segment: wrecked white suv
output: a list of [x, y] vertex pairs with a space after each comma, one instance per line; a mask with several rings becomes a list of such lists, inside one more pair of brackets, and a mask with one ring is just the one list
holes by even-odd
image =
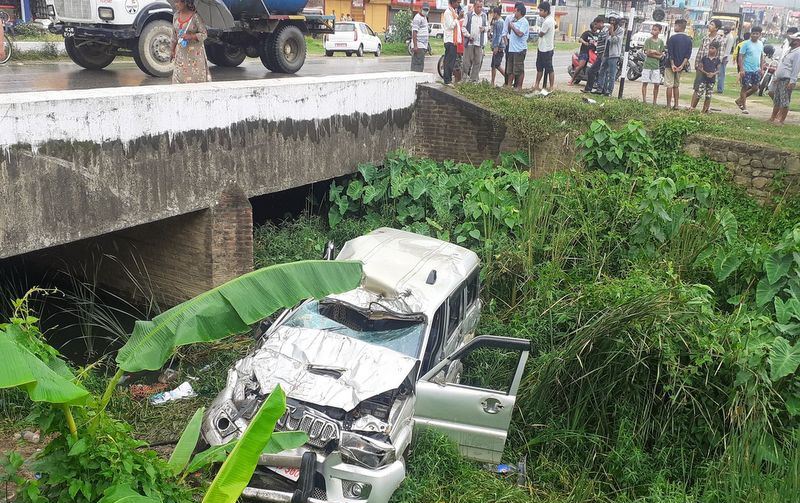
[[[244, 495], [257, 500], [283, 502], [387, 502], [405, 477], [405, 458], [416, 426], [434, 428], [453, 438], [465, 456], [497, 464], [503, 451], [517, 391], [530, 348], [528, 340], [489, 336], [473, 337], [482, 306], [479, 297], [479, 260], [476, 254], [457, 245], [395, 229], [382, 228], [346, 243], [336, 259], [362, 261], [364, 274], [360, 288], [319, 300], [308, 300], [280, 315], [272, 324], [262, 323], [256, 331], [260, 336], [254, 350], [230, 369], [226, 386], [208, 410], [203, 421], [203, 437], [211, 446], [228, 442], [241, 436], [266, 396], [279, 384], [287, 394], [287, 410], [275, 429], [282, 431], [305, 431], [310, 439], [304, 447], [274, 455], [264, 455]], [[470, 357], [491, 366], [498, 383], [476, 382], [477, 374], [470, 373]]]

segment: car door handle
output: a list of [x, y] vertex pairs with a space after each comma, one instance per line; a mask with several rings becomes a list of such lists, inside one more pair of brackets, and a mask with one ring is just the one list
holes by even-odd
[[496, 414], [500, 412], [500, 410], [504, 408], [504, 405], [498, 400], [494, 398], [486, 398], [481, 404], [485, 412], [489, 414]]

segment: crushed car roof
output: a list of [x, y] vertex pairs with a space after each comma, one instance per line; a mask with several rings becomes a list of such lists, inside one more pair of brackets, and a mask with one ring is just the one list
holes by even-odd
[[[403, 313], [424, 313], [431, 316], [442, 303], [479, 265], [479, 257], [473, 252], [460, 246], [437, 239], [391, 228], [379, 228], [365, 235], [348, 241], [337, 256], [337, 260], [357, 260], [363, 263], [364, 278], [360, 288], [330, 297], [357, 306], [367, 307], [374, 302], [389, 310]], [[430, 285], [429, 280], [435, 269], [435, 281]]]

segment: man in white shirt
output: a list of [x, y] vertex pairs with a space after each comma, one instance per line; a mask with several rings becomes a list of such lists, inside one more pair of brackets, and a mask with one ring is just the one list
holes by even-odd
[[424, 72], [425, 55], [428, 47], [429, 34], [429, 30], [427, 18], [430, 9], [429, 4], [424, 3], [421, 9], [414, 17], [412, 23], [412, 52], [411, 71]]
[[[533, 87], [533, 91], [538, 91], [541, 83], [551, 92], [554, 87], [554, 73], [553, 64], [555, 25], [554, 17], [551, 13], [551, 5], [546, 1], [542, 1], [538, 7], [539, 15], [544, 19], [539, 34], [536, 64], [537, 72], [536, 81]], [[549, 79], [549, 87], [547, 84]]]
[[443, 80], [445, 85], [451, 84], [457, 54], [456, 49], [454, 35], [454, 30], [459, 29], [458, 16], [456, 10], [461, 0], [448, 0], [448, 6], [443, 15], [443, 38], [445, 51], [444, 58]]
[[717, 79], [717, 93], [723, 93], [724, 89], [726, 69], [736, 43], [736, 36], [731, 32], [731, 27], [726, 25], [722, 28], [725, 36], [724, 40], [724, 44], [721, 48], [719, 53], [721, 62]]
[[472, 11], [468, 13], [463, 31], [465, 43], [463, 65], [463, 71], [465, 78], [472, 82], [477, 83], [479, 79], [479, 74], [482, 64], [484, 53], [484, 47], [487, 35], [488, 27], [488, 20], [487, 16], [483, 11], [483, 4], [482, 0], [475, 0]]

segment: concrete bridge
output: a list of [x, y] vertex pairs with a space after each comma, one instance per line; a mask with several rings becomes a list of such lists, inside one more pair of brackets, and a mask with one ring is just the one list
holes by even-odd
[[413, 118], [418, 84], [432, 81], [432, 74], [402, 73], [306, 78], [15, 94], [0, 97], [0, 259], [36, 252], [36, 260], [87, 260], [91, 254], [114, 255], [115, 261], [104, 261], [102, 276], [106, 283], [123, 290], [132, 288], [129, 274], [148, 277], [163, 303], [174, 304], [252, 269], [252, 216], [249, 198], [353, 173], [359, 163], [380, 161], [390, 149], [413, 147]]

